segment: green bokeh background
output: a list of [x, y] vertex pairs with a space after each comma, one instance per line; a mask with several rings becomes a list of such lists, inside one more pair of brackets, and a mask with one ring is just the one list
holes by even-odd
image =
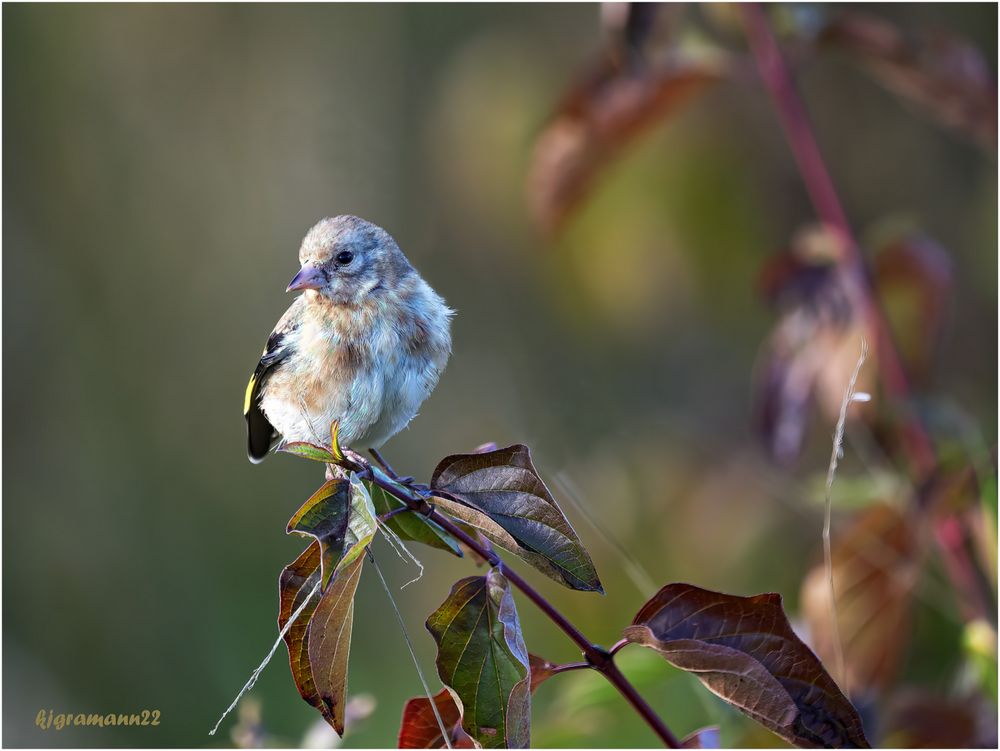
[[[276, 575], [304, 544], [283, 534], [285, 522], [321, 479], [316, 467], [285, 456], [251, 467], [244, 454], [243, 388], [268, 333], [286, 306], [301, 235], [321, 216], [353, 212], [387, 227], [432, 285], [457, 309], [452, 364], [418, 418], [385, 449], [397, 468], [426, 479], [438, 458], [486, 442], [530, 444], [539, 469], [564, 501], [571, 494], [661, 582], [686, 581], [735, 593], [779, 591], [794, 614], [803, 572], [819, 558], [821, 517], [814, 479], [825, 472], [830, 425], [817, 425], [798, 470], [769, 466], [751, 432], [751, 376], [757, 349], [773, 321], [754, 291], [760, 264], [813, 216], [769, 103], [754, 83], [721, 84], [654, 130], [612, 167], [560, 242], [547, 242], [530, 222], [524, 188], [534, 139], [571, 79], [601, 48], [597, 5], [3, 6], [4, 208], [3, 742], [5, 746], [228, 746], [228, 722], [215, 740], [206, 733], [275, 638]], [[804, 64], [799, 80], [849, 215], [864, 233], [889, 220], [919, 226], [954, 254], [956, 286], [936, 364], [922, 388], [971, 417], [990, 446], [997, 440], [997, 161], [881, 89], [843, 57], [828, 54]], [[358, 593], [349, 689], [376, 697], [376, 713], [345, 740], [348, 746], [392, 746], [403, 701], [421, 689], [383, 592], [369, 570]], [[646, 746], [656, 740], [596, 676], [569, 674], [546, 684], [535, 697], [535, 744]], [[568, 503], [567, 512], [592, 550], [608, 596], [574, 593], [532, 573], [538, 587], [596, 640], [612, 643], [643, 600], [615, 552]], [[723, 722], [723, 743], [772, 743], [685, 676], [627, 650], [625, 667], [679, 735], [710, 722]], [[472, 565], [423, 548], [424, 578], [396, 595], [426, 670], [433, 673], [433, 648], [422, 621]], [[255, 688], [270, 743], [297, 744], [317, 718], [293, 687], [282, 649]], [[996, 6], [924, 5], [878, 9], [907, 28], [941, 25], [966, 35], [996, 59]], [[906, 669], [943, 689], [959, 658], [958, 626], [928, 610]], [[37, 730], [34, 715], [49, 707], [59, 713], [162, 710], [157, 728]], [[525, 602], [518, 601], [529, 648], [555, 661], [576, 660], [572, 646]], [[414, 574], [381, 543], [379, 557], [396, 587]], [[848, 451], [842, 475], [864, 477], [864, 465]]]

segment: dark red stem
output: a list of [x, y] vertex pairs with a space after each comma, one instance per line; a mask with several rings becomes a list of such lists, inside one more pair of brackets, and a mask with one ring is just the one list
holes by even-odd
[[764, 10], [758, 3], [742, 5], [747, 35], [763, 81], [771, 96], [797, 163], [808, 194], [819, 218], [838, 238], [845, 252], [844, 265], [850, 272], [868, 329], [876, 336], [877, 361], [882, 381], [887, 391], [899, 405], [903, 406], [901, 433], [903, 445], [918, 481], [928, 477], [936, 465], [933, 445], [926, 430], [912, 410], [910, 386], [887, 322], [878, 302], [865, 262], [817, 143], [803, 104], [796, 90], [792, 76], [774, 36]]
[[557, 609], [493, 551], [465, 532], [448, 517], [442, 514], [419, 493], [406, 491], [393, 481], [385, 479], [368, 467], [352, 467], [360, 472], [366, 472], [374, 484], [404, 503], [412, 512], [423, 514], [503, 573], [513, 586], [518, 589], [571, 639], [581, 649], [587, 664], [564, 666], [564, 670], [589, 667], [602, 674], [621, 694], [657, 735], [665, 745], [671, 748], [680, 748], [680, 743], [663, 721], [636, 690], [615, 664], [611, 653], [588, 639]]
[[556, 674], [577, 670], [586, 669], [592, 669], [590, 662], [575, 662], [573, 663], [569, 663], [553, 666], [547, 669], [549, 673]]
[[629, 640], [624, 638], [613, 644], [609, 651], [612, 656], [616, 654], [623, 648], [632, 642]]

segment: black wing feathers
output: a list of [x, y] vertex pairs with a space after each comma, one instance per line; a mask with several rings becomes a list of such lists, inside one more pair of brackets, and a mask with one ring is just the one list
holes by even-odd
[[272, 446], [277, 433], [261, 409], [260, 401], [263, 386], [268, 378], [288, 356], [286, 341], [290, 328], [280, 330], [276, 329], [270, 336], [261, 358], [247, 387], [244, 409], [248, 432], [248, 456], [251, 462], [258, 463], [264, 459]]

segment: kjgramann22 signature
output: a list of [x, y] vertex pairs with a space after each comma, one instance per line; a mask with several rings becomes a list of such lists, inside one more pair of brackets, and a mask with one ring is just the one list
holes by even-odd
[[98, 727], [119, 726], [155, 726], [160, 724], [161, 710], [142, 710], [137, 713], [112, 713], [102, 714], [92, 713], [88, 714], [56, 713], [51, 709], [47, 710], [41, 709], [36, 716], [35, 725], [44, 730], [52, 729], [61, 730], [67, 727], [94, 726]]

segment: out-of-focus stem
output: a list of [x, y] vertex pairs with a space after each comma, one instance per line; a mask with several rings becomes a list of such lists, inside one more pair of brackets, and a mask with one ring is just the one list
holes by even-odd
[[819, 218], [837, 237], [846, 254], [843, 260], [867, 325], [877, 340], [877, 360], [882, 382], [888, 392], [902, 409], [900, 431], [904, 448], [918, 482], [927, 478], [936, 466], [934, 449], [928, 433], [913, 410], [910, 386], [885, 316], [877, 299], [867, 267], [815, 138], [809, 119], [763, 9], [758, 3], [741, 5], [748, 38], [763, 81], [774, 103], [809, 196]]

